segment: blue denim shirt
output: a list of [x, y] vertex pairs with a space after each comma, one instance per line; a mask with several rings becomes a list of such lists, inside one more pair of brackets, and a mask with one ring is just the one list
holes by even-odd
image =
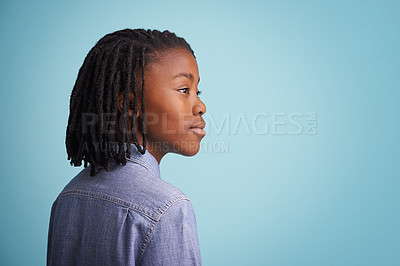
[[112, 164], [109, 173], [104, 170], [97, 172], [95, 176], [91, 177], [89, 167], [82, 170], [62, 191], [53, 204], [51, 213], [48, 240], [47, 265], [188, 265], [201, 265], [201, 260], [195, 216], [192, 205], [187, 196], [178, 189], [164, 181], [160, 177], [159, 165], [154, 157], [148, 151], [142, 156], [137, 150], [135, 146], [131, 145], [132, 155], [125, 166]]

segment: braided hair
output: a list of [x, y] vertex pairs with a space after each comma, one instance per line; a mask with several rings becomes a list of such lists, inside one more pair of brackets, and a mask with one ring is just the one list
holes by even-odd
[[[185, 40], [168, 31], [161, 32], [157, 30], [131, 29], [126, 29], [104, 35], [88, 53], [79, 71], [70, 99], [70, 112], [66, 134], [66, 144], [68, 159], [73, 166], [81, 166], [83, 159], [85, 169], [90, 164], [91, 168], [90, 175], [95, 175], [95, 168], [110, 171], [110, 159], [113, 158], [119, 164], [126, 165], [126, 157], [130, 158], [131, 152], [129, 143], [133, 142], [142, 155], [146, 150], [146, 139], [144, 95], [145, 91], [145, 70], [153, 62], [157, 61], [160, 53], [169, 49], [181, 47], [187, 49], [194, 57], [194, 52]], [[143, 148], [139, 145], [136, 135], [135, 128], [137, 119], [138, 105], [138, 85], [141, 77], [141, 104]], [[123, 93], [123, 110], [122, 115], [118, 109], [118, 98], [121, 92]], [[106, 117], [111, 117], [111, 122], [104, 124]], [[133, 112], [132, 116], [127, 115], [129, 106]], [[133, 102], [129, 98], [129, 94], [133, 92]]]

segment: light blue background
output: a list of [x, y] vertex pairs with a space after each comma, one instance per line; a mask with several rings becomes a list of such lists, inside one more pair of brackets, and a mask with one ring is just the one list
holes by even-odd
[[[71, 167], [67, 161], [64, 143], [70, 93], [84, 57], [97, 40], [107, 33], [129, 27], [168, 29], [186, 38], [195, 51], [200, 68], [202, 97], [207, 106], [206, 120], [225, 127], [219, 134], [208, 125], [207, 143], [225, 143], [229, 149], [223, 152], [202, 150], [196, 157], [190, 158], [168, 154], [161, 163], [162, 178], [183, 190], [192, 200], [196, 212], [203, 265], [400, 265], [399, 163], [400, 37], [399, 1], [294, 1], [197, 1], [64, 1], [2, 1], [0, 5], [1, 61], [1, 85], [0, 106], [1, 110], [0, 265], [41, 265], [45, 263], [48, 223], [51, 204], [63, 187], [80, 169]], [[317, 134], [274, 134], [271, 129], [273, 114], [284, 113], [283, 120], [293, 113], [305, 114], [311, 112], [317, 113]], [[270, 127], [267, 134], [257, 134], [251, 120], [261, 114], [267, 114], [257, 120], [257, 128]], [[240, 116], [245, 116], [251, 130], [247, 130], [243, 120], [235, 127]], [[222, 120], [228, 116], [230, 123], [229, 128]], [[296, 121], [306, 126], [304, 117]], [[291, 128], [283, 126], [285, 133]]]

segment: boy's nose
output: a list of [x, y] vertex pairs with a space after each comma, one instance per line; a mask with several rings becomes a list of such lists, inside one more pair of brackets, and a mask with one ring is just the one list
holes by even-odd
[[206, 111], [206, 107], [204, 103], [199, 99], [197, 97], [197, 99], [193, 107], [193, 115], [198, 115], [202, 116]]

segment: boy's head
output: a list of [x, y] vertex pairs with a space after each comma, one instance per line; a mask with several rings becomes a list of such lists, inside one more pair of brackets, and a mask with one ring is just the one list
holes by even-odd
[[200, 78], [194, 54], [189, 44], [183, 39], [168, 31], [161, 32], [156, 30], [124, 29], [107, 35], [100, 39], [87, 55], [79, 72], [70, 100], [70, 112], [66, 135], [66, 142], [68, 158], [73, 166], [80, 166], [83, 159], [85, 167], [90, 163], [92, 176], [95, 172], [95, 168], [109, 170], [111, 157], [118, 163], [126, 164], [126, 156], [130, 157], [130, 143], [134, 143], [142, 155], [147, 149], [159, 162], [168, 151], [190, 156], [198, 153], [200, 141], [205, 136], [203, 115], [206, 111], [205, 106], [198, 96], [197, 86]]

